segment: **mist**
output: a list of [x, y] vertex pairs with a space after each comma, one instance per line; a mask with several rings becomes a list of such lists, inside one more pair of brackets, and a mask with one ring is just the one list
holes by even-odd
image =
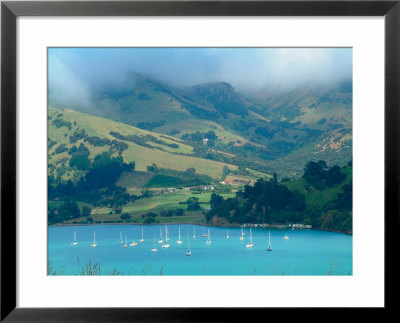
[[90, 106], [96, 93], [105, 89], [117, 89], [126, 87], [130, 72], [145, 74], [165, 83], [177, 87], [185, 87], [203, 83], [224, 81], [230, 83], [237, 91], [247, 95], [253, 95], [271, 89], [290, 89], [305, 84], [313, 84], [325, 86], [335, 85], [339, 82], [352, 80], [352, 48], [347, 48], [48, 48], [48, 80], [49, 102], [66, 105]]

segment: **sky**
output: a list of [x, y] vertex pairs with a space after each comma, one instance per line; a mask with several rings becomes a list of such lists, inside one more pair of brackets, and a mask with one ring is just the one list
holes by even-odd
[[89, 103], [93, 93], [101, 89], [123, 87], [130, 71], [148, 75], [163, 82], [174, 86], [181, 87], [210, 82], [217, 82], [222, 81], [230, 83], [237, 91], [246, 94], [252, 94], [274, 88], [291, 88], [305, 83], [330, 84], [352, 79], [352, 48], [346, 48], [48, 48], [48, 84], [50, 94], [65, 98], [70, 104], [77, 100], [81, 104]]

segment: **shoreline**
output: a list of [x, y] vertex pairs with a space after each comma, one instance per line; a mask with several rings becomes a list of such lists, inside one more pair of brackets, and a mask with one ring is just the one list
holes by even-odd
[[[144, 226], [167, 225], [190, 225], [203, 226], [214, 227], [219, 228], [217, 227], [234, 228], [249, 228], [250, 226], [242, 227], [242, 225], [238, 224], [232, 225], [220, 224], [214, 225], [216, 224], [204, 224], [179, 222], [175, 223], [154, 223], [150, 224], [138, 223], [130, 223], [124, 222], [126, 223], [97, 223], [75, 224], [64, 224], [66, 223], [58, 224], [48, 224], [48, 227], [56, 227], [79, 226], [104, 225], [125, 225]], [[344, 234], [348, 235], [353, 236], [352, 231], [351, 233], [337, 230], [331, 230], [319, 228], [298, 228], [294, 230], [291, 230], [291, 228], [280, 224], [269, 224], [271, 225], [259, 226], [251, 226], [253, 228], [260, 228], [267, 229], [265, 228], [280, 229], [284, 229], [288, 230], [290, 228], [290, 231], [296, 231], [308, 230], [321, 231]]]

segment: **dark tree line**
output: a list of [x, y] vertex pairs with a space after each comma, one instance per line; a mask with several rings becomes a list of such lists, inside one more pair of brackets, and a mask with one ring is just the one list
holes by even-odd
[[225, 200], [220, 196], [214, 193], [212, 194], [210, 202], [212, 209], [206, 215], [207, 222], [211, 220], [213, 216], [223, 217], [232, 223], [268, 223], [281, 222], [286, 213], [290, 215], [294, 218], [305, 209], [305, 196], [296, 191], [291, 191], [284, 185], [278, 183], [276, 176], [270, 180], [259, 179], [253, 186], [246, 185], [243, 191], [239, 191], [236, 195], [236, 197]]
[[[137, 197], [126, 192], [126, 189], [115, 184], [122, 172], [134, 170], [135, 166], [134, 162], [127, 164], [123, 162], [122, 157], [112, 157], [110, 152], [105, 152], [96, 156], [91, 164], [89, 170], [76, 184], [71, 181], [62, 182], [58, 181], [52, 176], [48, 176], [48, 200], [55, 200], [68, 201], [68, 203], [74, 203], [77, 201], [86, 202], [93, 205], [102, 205], [110, 207], [114, 207], [121, 206], [129, 202], [133, 202]], [[70, 217], [66, 215], [62, 208], [51, 212], [58, 214], [58, 220], [60, 220], [60, 214], [64, 214], [63, 220], [79, 217], [78, 212], [69, 212]]]
[[306, 179], [307, 183], [311, 185], [317, 189], [322, 190], [328, 187], [332, 187], [336, 185], [341, 183], [346, 177], [346, 175], [342, 173], [340, 167], [336, 165], [329, 168], [325, 161], [321, 160], [317, 162], [310, 161], [306, 164], [303, 177]]

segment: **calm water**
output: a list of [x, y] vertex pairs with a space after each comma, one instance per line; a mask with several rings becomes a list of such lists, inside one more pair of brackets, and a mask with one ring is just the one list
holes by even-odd
[[[116, 270], [119, 274], [128, 275], [196, 275], [345, 275], [352, 275], [352, 236], [315, 230], [303, 230], [289, 231], [277, 229], [270, 229], [272, 251], [266, 251], [268, 244], [268, 228], [252, 228], [253, 248], [245, 248], [250, 238], [249, 229], [244, 229], [244, 240], [240, 242], [241, 228], [228, 228], [230, 239], [226, 238], [227, 228], [197, 226], [191, 225], [180, 225], [182, 244], [177, 244], [179, 225], [167, 225], [171, 248], [163, 248], [157, 243], [158, 252], [149, 251], [154, 247], [154, 235], [159, 239], [161, 229], [165, 240], [165, 225], [155, 225], [150, 226], [130, 225], [91, 225], [82, 226], [48, 227], [48, 253], [50, 273], [64, 275], [82, 275], [82, 270], [89, 262], [101, 265], [101, 275], [107, 275]], [[185, 256], [189, 231], [192, 256]], [[201, 236], [206, 232], [210, 229], [212, 244], [206, 245], [207, 238]], [[133, 241], [137, 241], [137, 246], [124, 248], [126, 235], [129, 244]], [[89, 247], [93, 240], [93, 232], [96, 232], [97, 248]], [[74, 230], [79, 244], [75, 246], [70, 245], [74, 237]], [[144, 232], [144, 243], [139, 243], [142, 227]], [[120, 244], [120, 232], [122, 232], [124, 243]], [[287, 231], [290, 240], [282, 239]], [[196, 239], [192, 238], [195, 229]]]

